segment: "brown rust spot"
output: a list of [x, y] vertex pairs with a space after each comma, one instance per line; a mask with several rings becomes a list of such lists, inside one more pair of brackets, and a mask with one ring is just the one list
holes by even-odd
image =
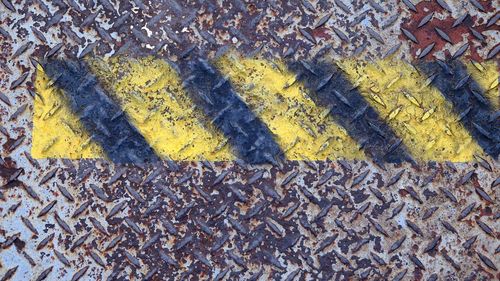
[[479, 217], [489, 216], [493, 216], [493, 214], [492, 209], [488, 206], [484, 207], [483, 209], [482, 205], [479, 209], [480, 212]]
[[8, 157], [2, 160], [4, 160], [4, 165], [0, 165], [0, 177], [2, 177], [8, 180], [18, 169], [17, 168], [16, 163], [12, 158]]
[[322, 38], [326, 40], [332, 39], [331, 38], [331, 34], [330, 36], [329, 31], [326, 27], [322, 26], [312, 30], [311, 33], [314, 38]]
[[[493, 25], [487, 28], [486, 23], [483, 19], [478, 19], [478, 17], [469, 15], [462, 23], [455, 27], [451, 27], [456, 20], [435, 1], [422, 1], [416, 5], [417, 13], [412, 13], [410, 18], [403, 19], [402, 27], [410, 31], [418, 39], [418, 45], [412, 42], [410, 46], [410, 52], [413, 57], [417, 57], [417, 51], [422, 50], [430, 44], [435, 43], [434, 49], [423, 59], [431, 60], [436, 52], [442, 50], [448, 42], [438, 35], [435, 29], [437, 27], [446, 33], [450, 38], [453, 45], [458, 44], [463, 41], [463, 37], [466, 36], [466, 42], [469, 43], [469, 49], [465, 54], [466, 58], [478, 61], [485, 60], [479, 55], [478, 50], [486, 47], [486, 42], [481, 42], [475, 37], [470, 29], [471, 27], [478, 32], [482, 33], [487, 30], [500, 30], [499, 25]], [[433, 12], [435, 13], [432, 19], [421, 28], [417, 27], [423, 18]], [[479, 1], [488, 13], [495, 10], [490, 1]], [[449, 50], [444, 50], [444, 53], [447, 58], [453, 55]], [[439, 19], [438, 14], [448, 15], [443, 19]], [[406, 36], [401, 34], [399, 39], [408, 40]], [[486, 40], [489, 39], [484, 35]]]
[[401, 197], [407, 197], [409, 195], [408, 191], [407, 191], [404, 189], [399, 189], [398, 192]]

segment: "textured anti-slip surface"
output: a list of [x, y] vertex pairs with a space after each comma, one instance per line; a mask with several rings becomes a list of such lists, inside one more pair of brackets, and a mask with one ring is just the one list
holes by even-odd
[[500, 103], [498, 69], [500, 2], [476, 0], [418, 0], [185, 1], [1, 0], [0, 13], [0, 280], [496, 280], [500, 278], [499, 205]]

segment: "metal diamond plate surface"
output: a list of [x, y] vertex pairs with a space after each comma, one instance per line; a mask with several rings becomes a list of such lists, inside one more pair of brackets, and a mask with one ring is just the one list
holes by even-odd
[[[497, 154], [500, 146], [498, 75], [485, 70], [488, 63], [498, 63], [500, 1], [332, 0], [261, 1], [231, 0], [185, 1], [1, 0], [0, 15], [0, 280], [496, 280], [500, 279], [499, 206], [500, 168]], [[39, 69], [52, 59], [79, 61], [105, 60], [123, 56], [136, 60], [150, 56], [168, 63], [179, 75], [180, 87], [202, 99], [192, 107], [209, 116], [214, 127], [227, 129], [216, 136], [228, 141], [214, 147], [236, 147], [246, 159], [184, 161], [166, 156], [154, 163], [120, 163], [111, 157], [74, 159], [33, 157], [35, 102], [45, 103], [36, 86]], [[327, 96], [322, 100], [330, 110], [311, 111], [323, 116], [339, 114], [332, 107], [356, 113], [337, 121], [346, 131], [342, 144], [352, 140], [366, 156], [318, 161], [300, 153], [292, 161], [283, 156], [290, 152], [274, 137], [281, 132], [263, 101], [254, 101], [263, 90], [238, 103], [224, 103], [243, 90], [251, 91], [255, 85], [235, 82], [215, 112], [205, 109], [214, 103], [202, 93], [229, 88], [225, 81], [236, 78], [221, 74], [211, 64], [233, 52], [243, 56], [229, 70], [257, 57], [271, 62], [277, 58], [301, 69], [291, 83], [303, 83], [313, 91], [347, 88], [365, 102], [358, 106], [343, 91], [334, 92], [334, 104]], [[333, 73], [360, 74], [361, 70], [339, 62], [327, 75], [317, 75], [323, 70], [317, 62], [351, 60], [373, 65], [384, 74], [384, 60], [391, 59], [413, 67], [425, 86], [434, 86], [453, 108], [435, 122], [462, 122], [469, 141], [463, 149], [473, 151], [470, 161], [452, 161], [448, 153], [435, 162], [431, 156], [415, 157], [412, 142], [425, 147], [425, 140], [401, 132], [419, 129], [396, 127], [410, 124], [412, 103], [421, 109], [422, 121], [435, 115], [435, 107], [422, 108], [423, 99], [417, 101], [411, 93], [401, 92], [407, 106], [387, 110], [388, 101], [366, 81], [355, 81], [351, 76], [339, 81]], [[229, 109], [238, 108], [230, 116], [249, 116], [242, 125], [254, 124], [250, 136], [232, 119], [225, 123], [216, 118]], [[359, 117], [378, 114], [363, 127], [352, 126]], [[461, 61], [471, 74], [449, 70]], [[470, 86], [476, 83], [485, 89], [484, 97]], [[486, 82], [481, 82], [470, 69], [477, 69]], [[62, 78], [56, 75], [49, 84], [58, 86]], [[449, 137], [456, 139], [463, 137], [451, 129]], [[467, 95], [466, 102], [449, 92]], [[387, 161], [387, 154], [396, 155], [398, 161]], [[117, 108], [111, 121], [121, 119]], [[95, 115], [111, 116], [93, 108]], [[51, 132], [66, 124], [53, 124]], [[109, 88], [94, 90], [98, 96]], [[61, 110], [57, 102], [51, 112]], [[311, 143], [319, 136], [310, 133]], [[49, 145], [40, 150], [41, 155], [49, 149]], [[117, 78], [127, 71], [117, 71]], [[311, 122], [300, 126], [310, 128]]]

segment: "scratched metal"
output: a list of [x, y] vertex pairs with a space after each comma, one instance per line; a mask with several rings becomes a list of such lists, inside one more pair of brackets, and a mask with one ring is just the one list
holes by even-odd
[[[249, 55], [260, 53], [281, 57], [307, 58], [324, 55], [340, 58], [351, 56], [369, 60], [390, 55], [411, 61], [417, 57], [456, 55], [470, 56], [474, 60], [498, 59], [498, 1], [432, 1], [437, 12], [431, 16], [429, 8], [415, 0], [365, 1], [252, 1], [95, 1], [20, 1], [2, 0], [0, 6], [0, 141], [2, 146], [0, 162], [0, 280], [164, 280], [332, 280], [491, 280], [500, 278], [498, 203], [500, 179], [498, 160], [478, 158], [476, 163], [441, 163], [386, 165], [384, 169], [368, 161], [352, 162], [287, 162], [282, 166], [251, 166], [240, 163], [164, 163], [155, 167], [136, 167], [118, 166], [102, 160], [71, 161], [60, 159], [33, 160], [30, 155], [33, 83], [36, 61], [45, 56], [69, 57], [74, 56], [128, 54], [135, 56], [153, 54], [175, 61], [188, 58], [191, 52], [212, 58], [232, 48]], [[437, 19], [455, 24], [486, 25], [476, 32], [468, 31], [474, 38], [458, 42], [453, 32], [446, 28], [432, 29], [423, 46], [418, 30]], [[426, 16], [417, 15], [420, 8]]]

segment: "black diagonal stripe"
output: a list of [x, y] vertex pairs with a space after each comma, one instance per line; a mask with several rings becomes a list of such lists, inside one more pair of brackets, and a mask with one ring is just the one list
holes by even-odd
[[184, 62], [179, 65], [180, 71], [184, 81], [184, 85], [191, 99], [197, 106], [201, 108], [210, 121], [224, 134], [230, 144], [241, 159], [251, 164], [275, 163], [279, 163], [283, 156], [283, 152], [273, 138], [272, 134], [265, 124], [258, 118], [238, 96], [234, 91], [229, 81], [222, 76], [219, 72], [206, 61], [201, 59], [194, 59], [188, 62]]
[[432, 83], [453, 106], [455, 112], [463, 125], [469, 132], [486, 153], [497, 159], [500, 151], [500, 124], [496, 118], [489, 118], [494, 114], [492, 106], [489, 101], [483, 95], [483, 91], [479, 85], [468, 73], [465, 65], [461, 62], [456, 60], [445, 62], [421, 62], [417, 64], [417, 67], [430, 77], [433, 77]]
[[49, 60], [43, 64], [45, 73], [54, 81], [55, 85], [64, 92], [69, 102], [71, 109], [79, 116], [80, 120], [88, 132], [92, 135], [92, 139], [100, 145], [111, 160], [116, 163], [142, 163], [156, 161], [158, 160], [153, 150], [143, 137], [129, 121], [118, 105], [107, 96], [99, 85], [95, 76], [91, 74], [84, 62], [80, 61]]
[[337, 66], [322, 62], [302, 62], [290, 63], [290, 69], [296, 73], [298, 77], [298, 81], [302, 82], [309, 90], [310, 98], [319, 106], [331, 108], [330, 114], [336, 122], [346, 129], [347, 133], [364, 149], [365, 153], [377, 163], [382, 164], [385, 162], [398, 163], [404, 161], [409, 161], [413, 162], [412, 158], [408, 155], [406, 147], [393, 131], [379, 116], [376, 110], [368, 104], [359, 91], [347, 78]]

